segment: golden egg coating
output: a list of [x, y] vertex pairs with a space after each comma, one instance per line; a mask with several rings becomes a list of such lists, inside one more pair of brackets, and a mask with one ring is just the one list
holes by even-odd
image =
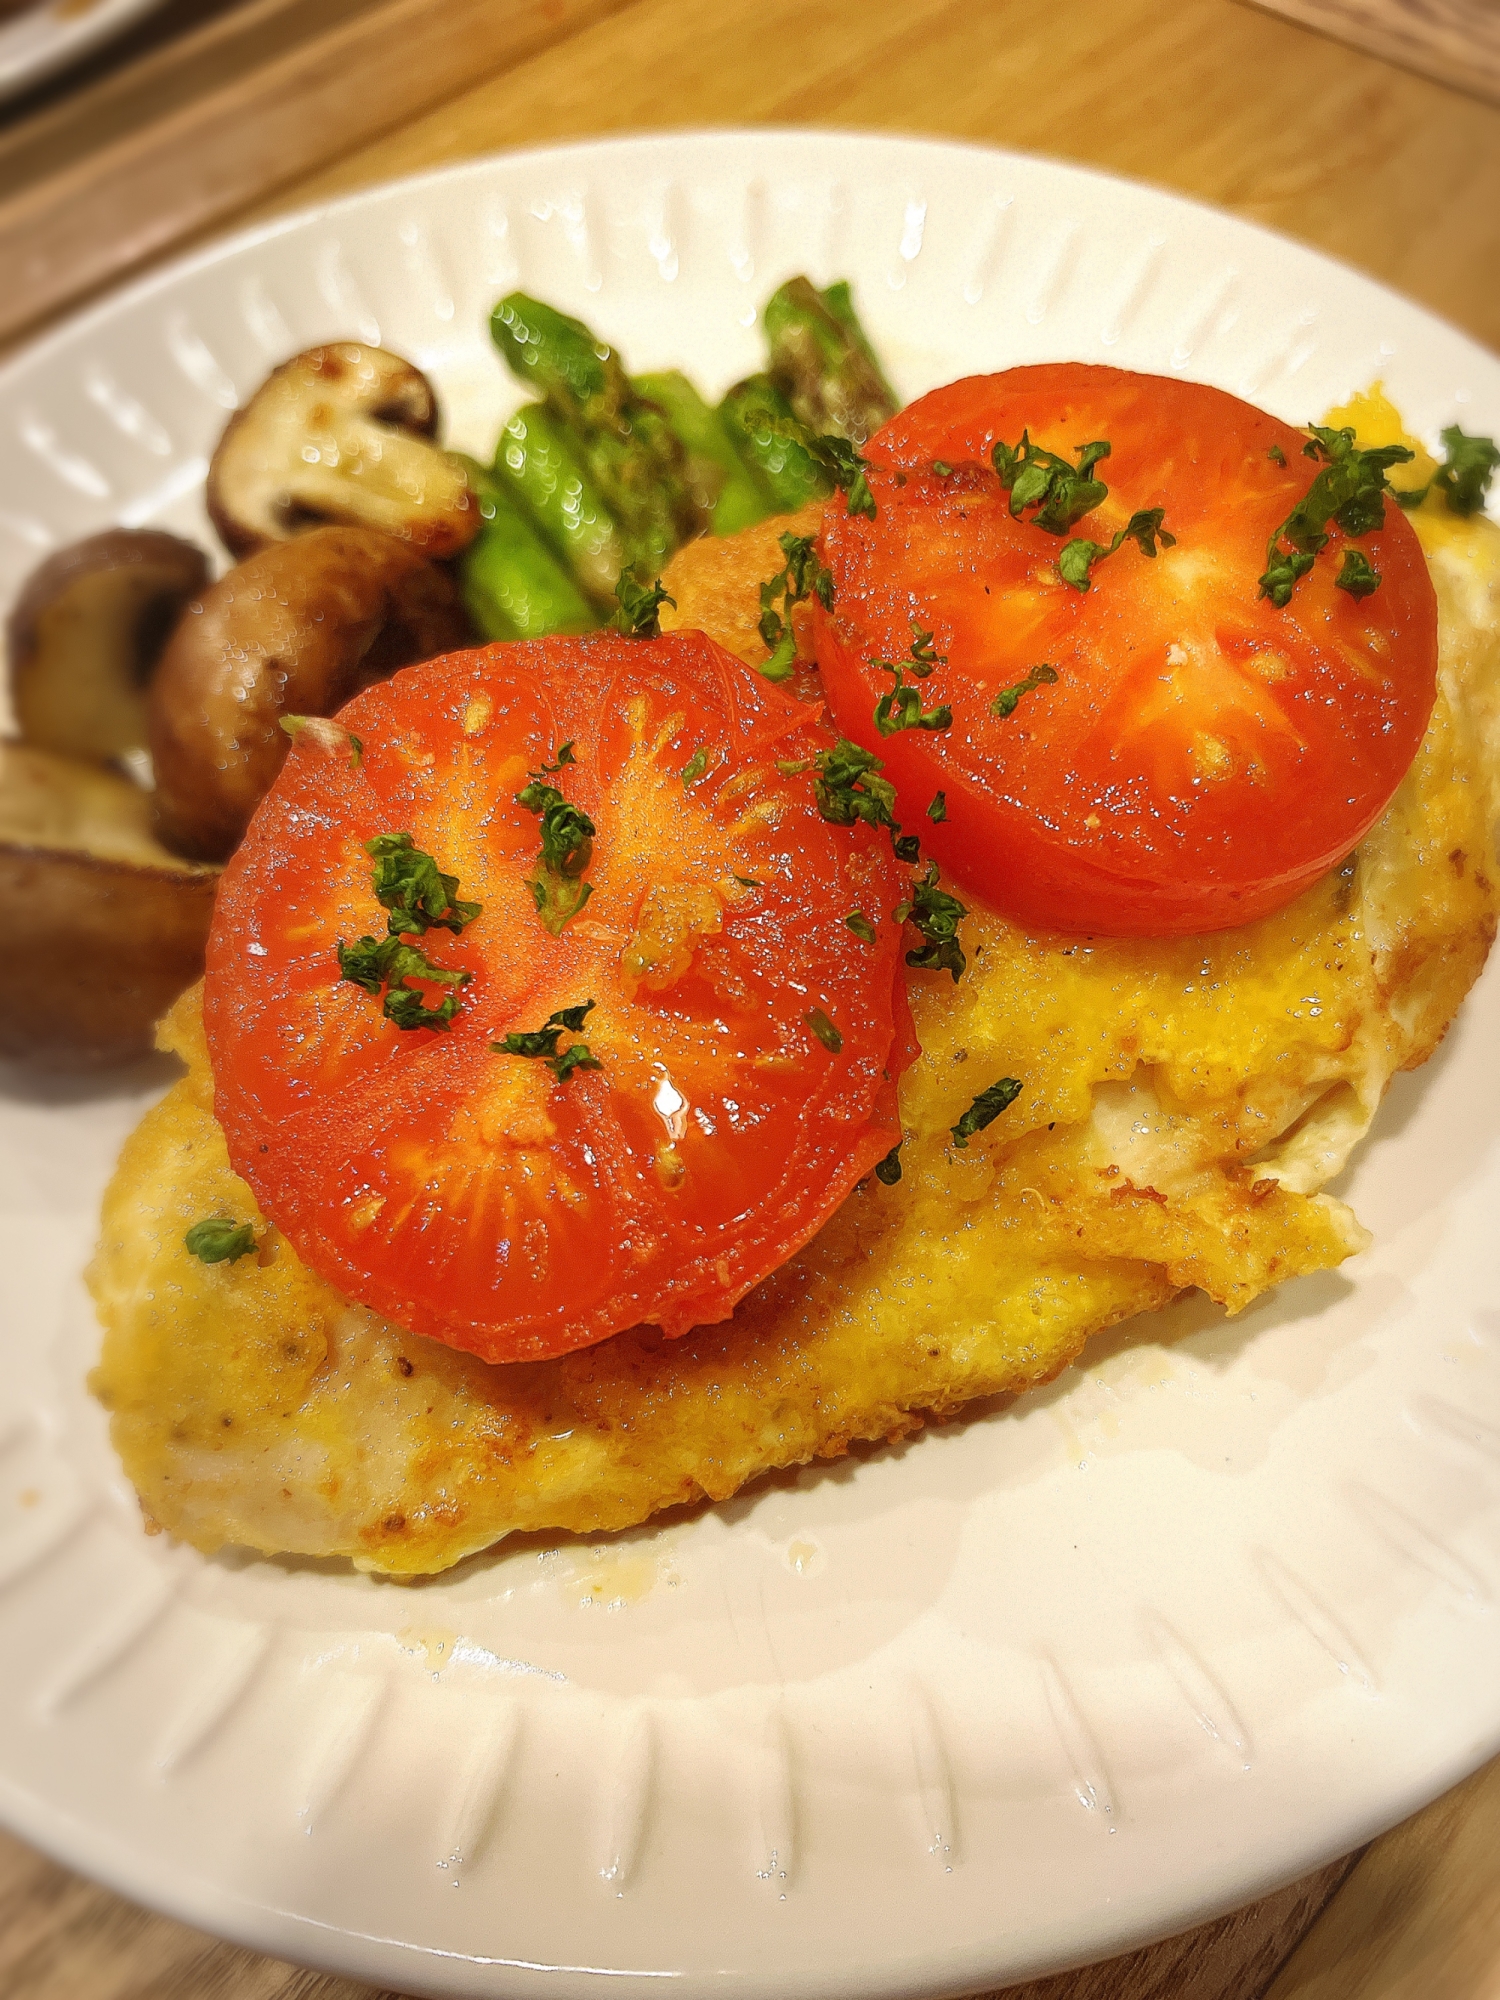
[[[188, 1070], [129, 1140], [109, 1192], [90, 1280], [106, 1333], [93, 1384], [149, 1520], [194, 1545], [340, 1557], [389, 1575], [435, 1572], [517, 1530], [617, 1530], [682, 1501], [725, 1498], [757, 1474], [903, 1435], [978, 1398], [1036, 1387], [1074, 1360], [1091, 1334], [1197, 1286], [1233, 1312], [1282, 1279], [1334, 1266], [1367, 1239], [1348, 1207], [1320, 1190], [1343, 1166], [1394, 1073], [1429, 1056], [1484, 962], [1497, 922], [1491, 830], [1500, 804], [1500, 529], [1426, 505], [1415, 517], [1439, 593], [1440, 693], [1424, 745], [1388, 812], [1349, 861], [1285, 909], [1242, 929], [1167, 941], [1030, 935], [977, 908], [963, 924], [967, 974], [914, 973], [911, 996], [923, 1054], [902, 1079], [903, 1179], [863, 1184], [809, 1246], [746, 1299], [730, 1321], [670, 1342], [648, 1327], [547, 1363], [495, 1367], [408, 1334], [343, 1299], [303, 1267], [228, 1166], [194, 993], [162, 1025]], [[682, 551], [668, 575], [679, 624], [698, 624], [753, 660], [757, 584], [777, 566], [777, 522]], [[257, 1253], [208, 1266], [186, 1252], [184, 1231], [206, 1215], [253, 1222]], [[950, 1129], [981, 1090], [1006, 1074], [1024, 1083], [1013, 1107], [959, 1150]], [[1333, 416], [1381, 443], [1397, 426], [1389, 407], [1369, 397]]]

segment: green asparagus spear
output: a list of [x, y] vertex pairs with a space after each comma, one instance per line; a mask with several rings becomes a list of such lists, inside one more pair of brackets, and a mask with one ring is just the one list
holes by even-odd
[[613, 606], [615, 580], [626, 561], [625, 544], [614, 517], [576, 456], [570, 435], [544, 405], [532, 404], [519, 409], [505, 425], [498, 444], [493, 469], [496, 485], [537, 529], [562, 562], [573, 581], [596, 605]]
[[[804, 276], [790, 279], [768, 300], [762, 317], [771, 357], [770, 374], [799, 421], [814, 434], [835, 434], [861, 446], [894, 412], [895, 404], [861, 333], [858, 338]], [[852, 296], [846, 307], [852, 316]]]
[[719, 412], [707, 405], [691, 382], [679, 370], [637, 376], [634, 386], [640, 395], [662, 409], [686, 449], [688, 473], [699, 506], [708, 519], [712, 534], [732, 534], [773, 513], [775, 504], [770, 494], [736, 454]]
[[593, 629], [599, 623], [588, 602], [511, 499], [500, 490], [489, 471], [467, 456], [459, 455], [479, 503], [484, 526], [457, 561], [463, 602], [478, 629], [487, 640], [531, 639], [553, 633], [579, 633]]
[[815, 498], [827, 497], [833, 486], [807, 447], [805, 431], [794, 416], [786, 400], [767, 375], [753, 376], [729, 390], [719, 410], [736, 451], [771, 493], [778, 512], [791, 512]]
[[583, 323], [516, 292], [501, 300], [490, 318], [494, 341], [515, 375], [542, 395], [552, 413], [566, 426], [580, 460], [619, 524], [631, 563], [658, 568], [682, 541], [700, 532], [706, 521], [692, 494], [685, 449], [662, 411], [636, 393], [614, 349], [600, 340]]
[[885, 373], [854, 306], [851, 283], [847, 280], [839, 280], [823, 289], [820, 297], [828, 310], [840, 323], [855, 346], [871, 367], [892, 415], [901, 408], [900, 400]]

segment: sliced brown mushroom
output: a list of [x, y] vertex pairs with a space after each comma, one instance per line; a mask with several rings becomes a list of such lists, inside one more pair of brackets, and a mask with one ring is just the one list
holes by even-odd
[[452, 579], [411, 548], [371, 529], [325, 527], [264, 549], [232, 570], [186, 610], [170, 642], [151, 686], [149, 744], [156, 774], [157, 831], [176, 852], [203, 860], [227, 859], [286, 755], [289, 741], [278, 725], [284, 712], [326, 717], [363, 687], [401, 667], [472, 642]]
[[466, 546], [482, 523], [462, 467], [436, 444], [437, 407], [431, 386], [419, 369], [383, 349], [346, 342], [306, 350], [278, 368], [227, 426], [209, 468], [206, 497], [209, 514], [228, 548], [237, 556], [297, 535], [318, 522], [356, 524], [381, 530], [434, 558], [446, 558]]
[[20, 1058], [54, 1069], [89, 1068], [136, 1058], [151, 1048], [153, 1025], [180, 992], [201, 974], [218, 870], [184, 861], [164, 849], [152, 834], [150, 796], [125, 777], [93, 764], [22, 745], [0, 742], [0, 927], [18, 978], [0, 1017], [0, 1058]]
[[111, 529], [58, 551], [43, 562], [25, 582], [8, 619], [6, 631], [12, 701], [19, 730], [28, 743], [63, 754], [106, 762], [146, 746], [146, 685], [184, 604], [203, 590], [209, 578], [206, 557], [193, 545], [161, 531]]

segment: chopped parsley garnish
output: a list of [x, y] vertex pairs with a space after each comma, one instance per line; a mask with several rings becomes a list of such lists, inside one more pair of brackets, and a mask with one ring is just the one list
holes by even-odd
[[1443, 428], [1440, 436], [1445, 449], [1445, 461], [1426, 486], [1416, 489], [1390, 489], [1403, 508], [1414, 508], [1420, 505], [1434, 487], [1443, 493], [1449, 510], [1462, 516], [1468, 516], [1483, 510], [1494, 474], [1500, 467], [1500, 449], [1492, 439], [1466, 435], [1458, 425]]
[[821, 751], [813, 761], [817, 774], [814, 784], [814, 795], [821, 817], [833, 824], [851, 826], [860, 821], [877, 828], [897, 829], [892, 813], [895, 796], [893, 783], [877, 775], [884, 767], [881, 758], [842, 737], [832, 749]]
[[808, 449], [838, 489], [846, 495], [847, 513], [864, 516], [872, 520], [877, 519], [877, 506], [866, 477], [867, 461], [846, 438], [833, 434], [820, 434], [807, 438]]
[[[776, 683], [790, 677], [796, 657], [796, 644], [790, 621], [791, 607], [814, 596], [826, 611], [833, 608], [833, 584], [831, 571], [817, 560], [814, 537], [782, 533], [778, 542], [785, 559], [783, 568], [759, 586], [761, 611], [757, 627], [770, 655], [758, 668], [764, 677]], [[775, 608], [778, 594], [781, 600], [781, 610]]]
[[582, 1031], [586, 1016], [596, 1003], [591, 999], [581, 1004], [553, 1012], [540, 1030], [508, 1033], [503, 1039], [490, 1045], [493, 1052], [544, 1060], [560, 1083], [565, 1083], [576, 1069], [600, 1069], [604, 1066], [584, 1042], [574, 1042], [566, 1050], [559, 1050], [558, 1043], [563, 1033], [576, 1034]]
[[932, 470], [935, 476], [942, 479], [946, 479], [952, 476], [953, 466], [948, 462], [941, 460], [933, 460], [932, 465]]
[[854, 911], [845, 917], [844, 922], [847, 928], [865, 943], [872, 944], [876, 942], [876, 930], [868, 918], [858, 911]]
[[[1076, 523], [1107, 499], [1110, 487], [1094, 475], [1094, 467], [1112, 452], [1108, 440], [1097, 440], [1079, 447], [1076, 467], [1060, 456], [1033, 444], [1025, 430], [1014, 448], [997, 439], [990, 455], [1001, 484], [1010, 493], [1009, 512], [1018, 520], [1029, 506], [1035, 508], [1031, 523], [1058, 537], [1068, 535]], [[1061, 580], [1084, 592], [1090, 588], [1090, 570], [1132, 539], [1148, 557], [1155, 557], [1158, 546], [1174, 546], [1176, 538], [1163, 528], [1164, 508], [1138, 510], [1107, 545], [1077, 537], [1067, 542], [1057, 561]]]
[[926, 811], [930, 821], [936, 824], [945, 822], [947, 818], [946, 799], [945, 791], [940, 789], [935, 794]]
[[819, 752], [813, 760], [779, 761], [776, 768], [783, 776], [793, 776], [812, 768], [815, 772], [814, 795], [821, 817], [833, 824], [850, 827], [859, 822], [888, 830], [897, 859], [914, 863], [920, 855], [920, 841], [915, 835], [903, 835], [892, 811], [896, 793], [891, 782], [877, 775], [885, 768], [879, 757], [842, 737], [832, 748]]
[[843, 1036], [822, 1008], [814, 1007], [808, 1010], [805, 1017], [808, 1025], [821, 1043], [832, 1053], [839, 1053], [843, 1046]]
[[663, 603], [676, 608], [676, 601], [666, 591], [659, 576], [651, 586], [643, 585], [627, 567], [621, 571], [616, 587], [618, 608], [613, 621], [615, 629], [627, 636], [643, 639], [661, 637], [659, 613]]
[[1063, 581], [1082, 591], [1090, 589], [1092, 568], [1117, 552], [1127, 540], [1134, 540], [1144, 555], [1151, 558], [1156, 556], [1158, 543], [1164, 547], [1175, 546], [1176, 537], [1163, 527], [1164, 507], [1136, 511], [1106, 546], [1080, 537], [1067, 542], [1058, 559], [1058, 572]]
[[929, 710], [923, 709], [919, 690], [905, 680], [908, 672], [916, 679], [925, 679], [937, 666], [946, 664], [946, 656], [936, 654], [934, 647], [934, 635], [912, 620], [913, 636], [907, 657], [898, 663], [878, 658], [871, 661], [872, 667], [895, 676], [895, 686], [877, 702], [874, 717], [876, 728], [884, 738], [906, 729], [941, 731], [952, 727], [952, 709], [946, 705], [939, 705]]
[[446, 1029], [460, 1009], [458, 994], [449, 991], [435, 1008], [427, 1006], [419, 989], [406, 983], [411, 978], [450, 987], [466, 985], [471, 979], [470, 972], [432, 965], [421, 948], [392, 935], [380, 940], [366, 935], [352, 945], [338, 944], [337, 952], [341, 976], [375, 997], [384, 990], [383, 1014], [401, 1029]]
[[948, 730], [952, 724], [952, 709], [946, 705], [938, 705], [929, 710], [922, 708], [920, 689], [905, 682], [905, 662], [895, 663], [874, 659], [871, 666], [894, 675], [896, 684], [877, 701], [874, 715], [875, 727], [884, 738], [907, 729], [938, 731]]
[[754, 889], [763, 886], [757, 879], [736, 875], [732, 878], [742, 886], [748, 889]]
[[899, 1182], [902, 1176], [900, 1153], [903, 1141], [898, 1141], [895, 1147], [875, 1165], [874, 1172], [877, 1179], [884, 1185], [890, 1186]]
[[1010, 494], [1009, 511], [1018, 520], [1027, 507], [1036, 507], [1033, 524], [1057, 536], [1066, 535], [1078, 520], [1101, 504], [1108, 494], [1108, 485], [1093, 476], [1093, 466], [1111, 454], [1110, 442], [1099, 440], [1079, 447], [1077, 465], [1032, 443], [1026, 430], [1014, 448], [997, 439], [990, 455], [1000, 481]]
[[1021, 698], [1041, 685], [1055, 683], [1058, 678], [1057, 670], [1049, 663], [1042, 662], [1032, 668], [1021, 681], [999, 692], [991, 704], [991, 713], [1002, 720], [1012, 715]]
[[914, 618], [911, 622], [913, 636], [909, 650], [909, 662], [912, 673], [918, 678], [925, 678], [937, 666], [947, 664], [947, 656], [936, 654], [933, 631], [923, 629]]
[[954, 1146], [967, 1149], [970, 1138], [990, 1124], [1015, 1101], [1023, 1088], [1020, 1080], [1003, 1076], [979, 1094], [951, 1130]]
[[1352, 546], [1345, 546], [1340, 572], [1335, 581], [1337, 587], [1359, 600], [1377, 590], [1381, 580], [1380, 573], [1373, 567], [1363, 552]]
[[187, 1251], [205, 1264], [231, 1262], [255, 1252], [256, 1244], [253, 1226], [249, 1223], [237, 1223], [227, 1218], [212, 1218], [197, 1222], [187, 1230], [184, 1240]]
[[527, 881], [540, 921], [555, 936], [560, 936], [567, 923], [583, 908], [592, 892], [592, 885], [581, 879], [591, 860], [595, 826], [591, 819], [544, 779], [576, 761], [571, 741], [559, 747], [555, 761], [527, 774], [531, 782], [514, 796], [517, 802], [540, 819], [541, 844], [537, 872]]
[[910, 898], [897, 906], [893, 913], [897, 922], [910, 921], [925, 940], [923, 946], [906, 954], [905, 964], [915, 969], [948, 970], [956, 984], [965, 970], [966, 959], [957, 937], [958, 924], [969, 913], [961, 901], [938, 887], [939, 873], [936, 863], [929, 861], [925, 876], [912, 881]]
[[425, 934], [429, 929], [441, 927], [458, 934], [481, 913], [481, 904], [457, 900], [457, 877], [441, 873], [432, 856], [417, 848], [410, 833], [378, 835], [364, 844], [376, 863], [373, 885], [376, 898], [389, 913], [390, 934]]
[[372, 889], [387, 912], [388, 934], [381, 940], [367, 934], [351, 944], [337, 944], [340, 976], [377, 998], [384, 991], [383, 1014], [401, 1029], [446, 1029], [461, 1007], [457, 993], [449, 991], [436, 1007], [429, 1007], [411, 978], [452, 988], [470, 983], [471, 973], [432, 964], [422, 947], [403, 940], [439, 928], [458, 934], [481, 913], [481, 905], [457, 898], [458, 879], [439, 870], [433, 857], [416, 847], [410, 833], [377, 835], [364, 844], [375, 863]]
[[1386, 476], [1390, 466], [1411, 460], [1415, 454], [1404, 446], [1394, 445], [1362, 450], [1356, 446], [1354, 429], [1311, 426], [1304, 455], [1326, 461], [1309, 489], [1269, 539], [1267, 569], [1259, 579], [1260, 595], [1280, 609], [1289, 603], [1297, 582], [1312, 569], [1316, 556], [1327, 546], [1331, 522], [1352, 539], [1380, 529], [1385, 519], [1384, 495], [1390, 491]]
[[1288, 462], [1284, 451], [1279, 444], [1273, 443], [1266, 451], [1266, 458], [1280, 467], [1285, 468]]
[[708, 770], [709, 760], [709, 750], [705, 747], [700, 747], [689, 759], [681, 773], [681, 781], [685, 789], [689, 789]]

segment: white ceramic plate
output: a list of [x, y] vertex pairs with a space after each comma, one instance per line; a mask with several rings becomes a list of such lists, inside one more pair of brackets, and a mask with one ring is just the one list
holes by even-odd
[[[105, 1093], [13, 1089], [0, 1105], [0, 1809], [25, 1836], [140, 1899], [261, 1948], [425, 1994], [578, 1996], [595, 1987], [786, 1999], [955, 1992], [1107, 1954], [1264, 1892], [1394, 1822], [1500, 1747], [1500, 1301], [1493, 1221], [1500, 1196], [1500, 983], [1488, 980], [1429, 1069], [1397, 1083], [1348, 1188], [1376, 1246], [1339, 1273], [1292, 1284], [1233, 1324], [1190, 1304], [1097, 1342], [1088, 1365], [1010, 1409], [596, 1544], [521, 1542], [424, 1587], [386, 1585], [323, 1566], [201, 1556], [146, 1537], [81, 1384], [97, 1338], [80, 1280], [103, 1178], [156, 1078]], [[0, 373], [0, 598], [46, 548], [116, 519], [202, 531], [199, 481], [227, 411], [289, 350], [342, 334], [387, 341], [437, 377], [456, 441], [483, 449], [515, 393], [483, 333], [491, 300], [517, 283], [590, 318], [641, 368], [683, 363], [715, 392], [758, 361], [757, 306], [789, 272], [852, 276], [874, 337], [906, 394], [968, 371], [1047, 357], [1097, 358], [1214, 381], [1298, 421], [1381, 376], [1419, 429], [1500, 430], [1500, 365], [1454, 331], [1336, 264], [1216, 213], [1064, 166], [938, 144], [769, 132], [602, 143], [483, 162], [370, 193], [222, 246], [106, 303]]]
[[0, 101], [29, 89], [116, 35], [161, 4], [161, 0], [42, 0], [0, 27]]

